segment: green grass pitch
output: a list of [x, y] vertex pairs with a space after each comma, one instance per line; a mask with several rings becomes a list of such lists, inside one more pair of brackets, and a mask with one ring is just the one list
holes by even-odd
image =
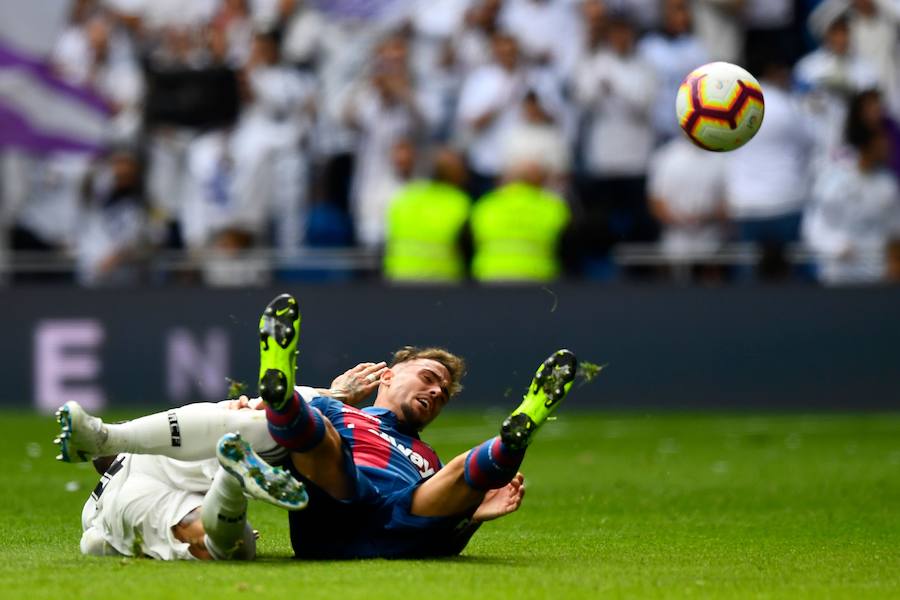
[[[145, 559], [87, 558], [78, 553], [81, 505], [98, 478], [89, 467], [55, 463], [50, 442], [55, 430], [52, 418], [16, 413], [3, 413], [0, 462], [2, 483], [0, 554], [0, 598], [124, 598], [130, 600], [157, 598], [498, 598], [697, 597], [864, 598], [900, 597], [900, 414], [835, 415], [583, 414], [565, 409], [542, 431], [524, 463], [528, 492], [520, 512], [484, 526], [460, 558], [442, 560], [292, 562], [285, 517], [272, 507], [252, 503], [249, 518], [262, 533], [256, 563], [165, 563]], [[494, 434], [502, 414], [459, 413], [449, 409], [425, 435], [445, 460]]]

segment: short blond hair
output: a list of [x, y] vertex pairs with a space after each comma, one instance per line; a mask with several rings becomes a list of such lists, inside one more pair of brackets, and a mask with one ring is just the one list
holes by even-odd
[[457, 395], [463, 388], [461, 382], [466, 370], [465, 360], [443, 348], [437, 347], [426, 347], [404, 346], [393, 354], [390, 367], [417, 359], [428, 359], [433, 360], [441, 364], [448, 370], [450, 377], [449, 393], [450, 397]]

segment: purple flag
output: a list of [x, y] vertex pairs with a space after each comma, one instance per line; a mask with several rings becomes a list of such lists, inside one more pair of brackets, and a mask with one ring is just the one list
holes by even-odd
[[377, 19], [383, 16], [388, 11], [397, 10], [395, 5], [406, 0], [317, 0], [315, 4], [319, 10], [337, 17], [350, 18], [364, 20]]
[[69, 84], [53, 73], [45, 62], [0, 41], [0, 147], [16, 147], [33, 152], [72, 151], [96, 152], [103, 149], [111, 112], [104, 100], [89, 90]]

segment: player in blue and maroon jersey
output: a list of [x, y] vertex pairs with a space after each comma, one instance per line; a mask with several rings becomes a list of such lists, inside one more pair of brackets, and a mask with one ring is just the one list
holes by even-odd
[[[297, 558], [405, 557], [443, 556], [460, 553], [481, 521], [514, 511], [521, 500], [523, 478], [518, 470], [533, 435], [568, 392], [577, 371], [576, 357], [567, 350], [559, 350], [542, 363], [520, 406], [502, 423], [501, 434], [442, 465], [433, 449], [419, 438], [419, 432], [436, 418], [453, 395], [460, 390], [465, 367], [462, 359], [441, 348], [404, 348], [396, 353], [390, 365], [380, 371], [378, 390], [374, 406], [360, 410], [324, 395], [304, 399], [293, 386], [301, 315], [295, 298], [285, 294], [271, 301], [260, 320], [261, 362], [259, 387], [272, 439], [290, 451], [290, 469], [305, 484], [310, 497], [307, 510], [290, 513], [291, 541]], [[495, 496], [502, 488], [507, 494]]]
[[[151, 523], [160, 531], [159, 544], [143, 552], [162, 558], [252, 558], [247, 537], [245, 492], [276, 505], [300, 508], [309, 500], [305, 510], [290, 513], [291, 539], [297, 558], [440, 556], [459, 553], [481, 523], [517, 511], [524, 495], [524, 479], [518, 470], [532, 436], [569, 391], [578, 365], [572, 352], [558, 350], [540, 366], [520, 406], [502, 423], [501, 434], [442, 465], [434, 450], [419, 438], [419, 432], [435, 419], [460, 386], [465, 362], [442, 348], [402, 348], [389, 364], [362, 363], [336, 378], [329, 390], [294, 385], [300, 316], [296, 300], [284, 294], [270, 303], [260, 322], [261, 350], [260, 391], [263, 407], [248, 398], [217, 404], [200, 403], [164, 411], [122, 423], [107, 424], [70, 400], [58, 410], [60, 460], [79, 463], [94, 457], [115, 457], [121, 453], [159, 455], [176, 460], [163, 463], [166, 474], [139, 472], [157, 482], [154, 495], [118, 493], [101, 485], [105, 505], [102, 534], [81, 550], [110, 545], [127, 554], [131, 543], [113, 529]], [[231, 476], [194, 477], [188, 486], [184, 462], [216, 458]], [[287, 462], [291, 472], [306, 488], [265, 465], [262, 461]], [[361, 410], [353, 407], [377, 387], [375, 405]], [[123, 486], [123, 469], [108, 470], [103, 477]], [[188, 508], [179, 494], [198, 491]]]
[[[58, 410], [60, 461], [81, 462], [95, 458], [94, 465], [102, 475], [82, 514], [81, 552], [91, 555], [143, 555], [161, 559], [212, 559], [249, 560], [255, 556], [255, 539], [248, 521], [247, 495], [293, 511], [304, 508], [308, 502], [307, 489], [290, 475], [265, 463], [283, 464], [290, 454], [271, 438], [261, 399], [244, 397], [216, 404], [198, 403], [156, 413], [130, 421], [108, 424], [85, 411], [77, 402], [69, 401]], [[335, 378], [328, 389], [298, 386], [294, 389], [305, 400], [346, 413], [338, 418], [353, 430], [357, 421], [367, 427], [357, 429], [362, 443], [356, 446], [357, 462], [378, 468], [390, 466], [391, 448], [383, 420], [326, 398], [331, 396], [351, 405], [360, 403], [380, 385], [378, 377], [388, 367], [383, 363], [361, 363]], [[474, 523], [501, 517], [517, 510], [524, 495], [523, 479], [520, 473], [506, 486], [489, 492], [471, 517]], [[423, 443], [393, 437], [394, 443], [404, 444], [401, 452], [412, 459], [397, 463], [400, 471], [387, 469], [388, 477], [426, 477], [440, 467], [437, 459]]]

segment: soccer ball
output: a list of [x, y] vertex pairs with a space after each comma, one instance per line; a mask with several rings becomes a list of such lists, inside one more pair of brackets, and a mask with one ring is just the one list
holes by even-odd
[[764, 99], [760, 84], [748, 71], [734, 64], [723, 62], [714, 62], [699, 67], [686, 76], [679, 88], [676, 99], [676, 113], [681, 128], [693, 143], [706, 150], [721, 152], [734, 150], [748, 142], [757, 132], [762, 124], [764, 113]]

